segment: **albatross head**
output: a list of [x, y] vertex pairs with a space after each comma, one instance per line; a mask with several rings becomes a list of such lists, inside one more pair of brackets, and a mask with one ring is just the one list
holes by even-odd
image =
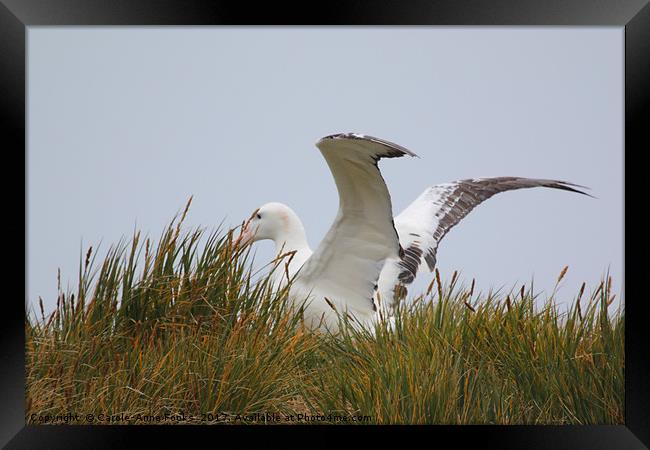
[[268, 239], [275, 241], [277, 247], [285, 243], [294, 245], [298, 244], [302, 245], [305, 240], [305, 234], [303, 226], [300, 220], [294, 211], [285, 204], [274, 202], [263, 204], [260, 208], [255, 210], [243, 227], [238, 240], [245, 245], [261, 240]]

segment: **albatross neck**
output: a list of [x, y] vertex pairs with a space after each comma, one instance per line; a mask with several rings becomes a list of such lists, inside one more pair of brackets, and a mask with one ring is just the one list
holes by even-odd
[[308, 244], [305, 231], [302, 223], [295, 213], [289, 215], [286, 226], [278, 235], [274, 241], [276, 249], [276, 254], [282, 252], [298, 251], [299, 252], [306, 250], [311, 251]]

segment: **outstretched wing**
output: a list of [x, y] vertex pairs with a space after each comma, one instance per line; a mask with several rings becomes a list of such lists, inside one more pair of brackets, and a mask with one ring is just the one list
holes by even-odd
[[296, 284], [312, 293], [312, 305], [321, 306], [325, 312], [330, 308], [326, 302], [333, 303], [339, 312], [346, 310], [357, 316], [371, 314], [374, 310], [373, 293], [380, 272], [386, 259], [399, 256], [400, 250], [398, 235], [394, 225], [390, 195], [378, 166], [378, 161], [382, 158], [400, 157], [406, 155], [417, 156], [405, 148], [377, 138], [356, 134], [338, 134], [323, 138], [316, 144], [323, 155], [333, 175], [340, 199], [338, 213], [331, 227], [321, 243], [300, 270]]
[[581, 186], [563, 181], [514, 177], [497, 177], [491, 178], [467, 179], [433, 186], [428, 188], [394, 220], [404, 252], [402, 258], [393, 258], [387, 261], [378, 282], [379, 301], [386, 306], [393, 304], [394, 298], [406, 295], [406, 286], [413, 281], [424, 264], [433, 272], [436, 262], [436, 255], [438, 244], [447, 233], [479, 204], [496, 194], [507, 191], [526, 188], [543, 187], [558, 189], [589, 195], [575, 188]]

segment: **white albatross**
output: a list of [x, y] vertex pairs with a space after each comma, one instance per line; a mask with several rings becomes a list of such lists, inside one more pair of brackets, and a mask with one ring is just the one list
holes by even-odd
[[524, 188], [547, 187], [590, 195], [575, 188], [583, 186], [556, 180], [504, 177], [468, 179], [428, 187], [415, 201], [393, 219], [390, 195], [377, 164], [380, 159], [416, 155], [403, 147], [385, 140], [361, 134], [348, 133], [326, 136], [316, 143], [330, 168], [339, 193], [339, 210], [333, 224], [316, 250], [310, 250], [302, 222], [294, 211], [285, 204], [274, 202], [265, 204], [256, 210], [242, 228], [238, 241], [246, 245], [266, 238], [274, 241], [277, 254], [293, 252], [285, 270], [275, 272], [277, 286], [292, 278], [290, 299], [303, 305], [305, 322], [310, 327], [338, 331], [339, 314], [346, 314], [361, 325], [368, 325], [378, 318], [378, 305], [388, 316], [396, 299], [405, 297], [407, 289], [424, 266], [434, 271], [438, 244], [447, 232], [479, 204], [497, 193]]

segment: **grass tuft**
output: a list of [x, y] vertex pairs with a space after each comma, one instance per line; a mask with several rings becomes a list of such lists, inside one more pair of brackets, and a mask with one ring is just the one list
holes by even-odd
[[[231, 230], [208, 233], [199, 229], [183, 231], [182, 224], [189, 207], [189, 201], [180, 218], [174, 218], [155, 244], [139, 232], [109, 248], [99, 266], [92, 246], [80, 255], [79, 278], [75, 293], [59, 291], [56, 310], [47, 317], [39, 298], [39, 313], [26, 318], [26, 423], [45, 423], [45, 418], [79, 413], [79, 423], [230, 423], [269, 422], [269, 414], [277, 414], [283, 423], [328, 423], [529, 424], [623, 424], [624, 414], [624, 315], [622, 308], [608, 315], [608, 307], [613, 301], [611, 277], [606, 277], [586, 299], [584, 283], [568, 310], [560, 312], [553, 295], [541, 307], [531, 288], [505, 294], [474, 294], [474, 279], [469, 289], [460, 285], [456, 271], [447, 284], [437, 269], [427, 292], [410, 302], [400, 301], [394, 318], [378, 323], [372, 332], [346, 325], [338, 336], [309, 332], [289, 305], [286, 288], [274, 293], [270, 273], [284, 269], [288, 254], [273, 261], [266, 276], [253, 273], [250, 252], [238, 246]], [[568, 268], [564, 268], [556, 281], [561, 282]]]

